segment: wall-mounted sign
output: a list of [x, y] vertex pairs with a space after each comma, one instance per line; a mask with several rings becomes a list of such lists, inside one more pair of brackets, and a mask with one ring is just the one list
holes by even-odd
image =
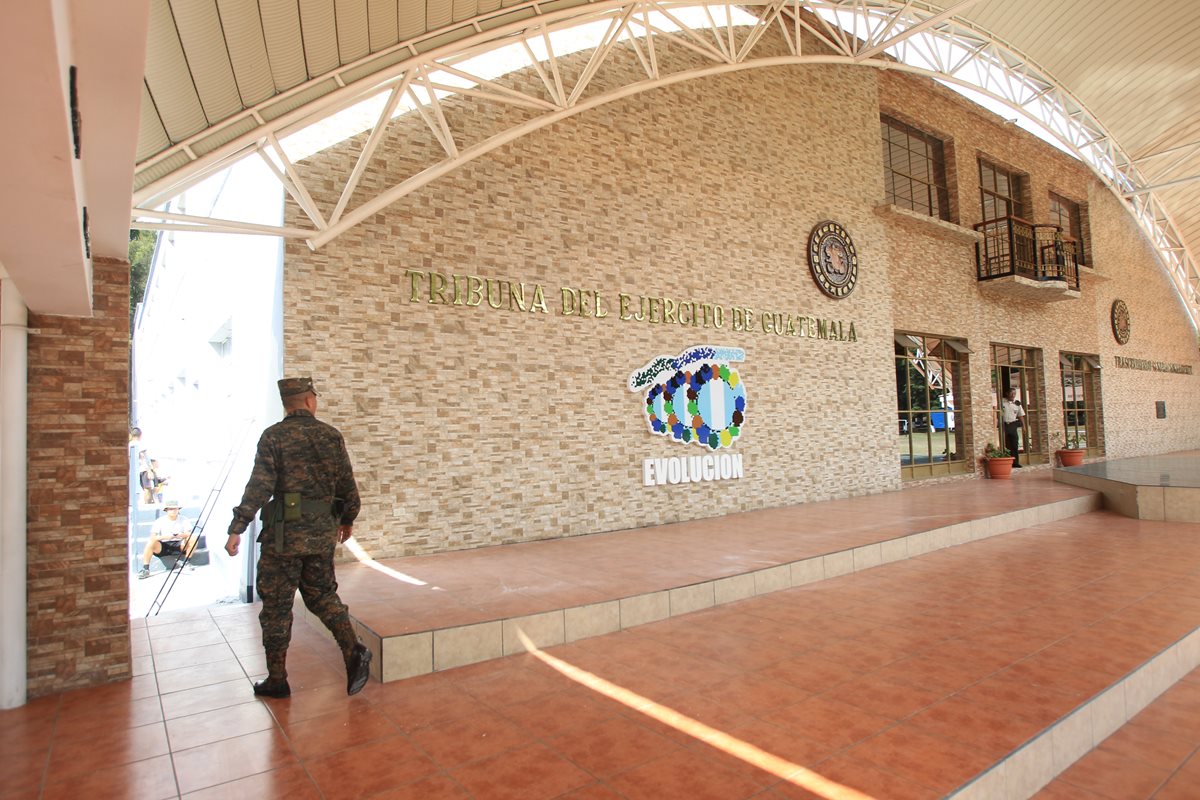
[[[565, 318], [604, 320], [604, 325], [616, 322], [684, 327], [747, 334], [761, 333], [804, 339], [834, 342], [858, 342], [856, 321], [816, 317], [797, 309], [768, 309], [717, 303], [695, 298], [633, 294], [613, 290], [565, 286], [559, 288], [560, 306], [553, 292], [538, 284], [508, 279], [432, 271], [405, 270], [409, 286], [407, 299], [410, 303], [546, 315], [560, 315]], [[842, 264], [835, 247], [830, 258]]]
[[673, 457], [665, 458], [646, 458], [643, 463], [643, 485], [648, 486], [739, 479], [744, 476], [743, 458], [741, 453], [709, 453], [702, 456]]
[[659, 356], [629, 376], [628, 389], [643, 394], [643, 408], [651, 432], [685, 444], [694, 444], [713, 450], [731, 445], [740, 434], [745, 420], [747, 396], [741, 377], [731, 362], [744, 362], [745, 352], [739, 348], [702, 345], [689, 348], [676, 356]]
[[1113, 301], [1111, 308], [1111, 323], [1114, 337], [1118, 344], [1123, 345], [1127, 343], [1130, 339], [1131, 327], [1130, 314], [1127, 306], [1123, 300], [1119, 299]]
[[808, 252], [809, 265], [815, 282], [824, 293], [836, 299], [844, 298], [855, 289], [858, 271], [858, 259], [852, 239], [846, 230], [838, 223], [826, 220], [817, 224], [810, 233]]
[[1190, 375], [1194, 373], [1191, 365], [1142, 359], [1114, 356], [1114, 363], [1117, 368]]

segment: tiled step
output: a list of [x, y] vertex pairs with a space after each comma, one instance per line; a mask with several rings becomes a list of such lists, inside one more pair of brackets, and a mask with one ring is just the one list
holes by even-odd
[[[1055, 484], [1045, 473], [997, 486], [998, 482], [961, 483], [868, 497], [608, 534], [386, 561], [382, 568], [409, 580], [382, 578], [362, 564], [339, 565], [339, 582], [362, 640], [374, 651], [373, 677], [386, 682], [524, 652], [515, 632], [520, 628], [538, 647], [562, 644], [853, 573], [1035, 525], [1065, 519], [1100, 508], [1100, 494]], [[463, 572], [491, 570], [490, 559], [519, 568], [533, 598], [515, 608], [507, 596], [491, 594], [456, 616], [438, 610], [423, 623], [411, 609], [430, 595], [427, 568], [436, 573], [460, 563]], [[609, 584], [592, 580], [594, 602], [578, 603], [580, 578], [562, 573], [610, 558], [647, 564], [646, 571]], [[687, 566], [664, 575], [655, 562], [659, 555]], [[778, 536], [779, 545], [763, 549], [763, 528]], [[297, 599], [296, 607], [317, 629], [324, 630]], [[355, 590], [355, 580], [366, 577], [369, 591]], [[663, 549], [646, 557], [644, 550], [663, 541]], [[745, 537], [727, 536], [730, 531], [749, 531]]]
[[1060, 800], [1067, 797], [1076, 800], [1107, 800], [1115, 795], [1125, 798], [1153, 798], [1157, 800], [1193, 800], [1200, 795], [1200, 669], [1195, 669], [1068, 769], [1036, 795], [1037, 800]]
[[[987, 800], [1030, 797], [1067, 770], [1074, 769], [1077, 780], [1097, 785], [1086, 764], [1075, 768], [1077, 762], [1132, 720], [1185, 676], [1200, 667], [1200, 632], [1199, 628], [1163, 650], [1101, 692], [1092, 697], [952, 795], [957, 800]], [[1200, 798], [1200, 769], [1195, 769], [1195, 783], [1188, 787], [1190, 793], [1178, 797]], [[1152, 797], [1149, 793], [1143, 795], [1106, 793], [1095, 797]], [[1191, 704], [1184, 713], [1200, 715], [1200, 707]], [[1200, 743], [1200, 735], [1196, 735], [1192, 750]], [[1200, 696], [1193, 685], [1192, 693], [1198, 701]], [[1053, 797], [1055, 789], [1046, 796]]]
[[[728, 606], [651, 624], [618, 635], [545, 649], [548, 661], [599, 679], [595, 693], [617, 687], [612, 699], [703, 741], [710, 751], [743, 758], [784, 780], [779, 797], [822, 797], [829, 783], [876, 798], [953, 798], [993, 800], [1030, 797], [1109, 736], [1200, 663], [1200, 548], [1194, 525], [1140, 522], [1097, 512]], [[703, 668], [720, 671], [719, 683], [696, 692], [671, 690], [666, 676], [687, 668], [703, 686], [714, 680]], [[1192, 732], [1200, 739], [1200, 692], [1191, 693]], [[779, 690], [779, 680], [797, 691]]]
[[1105, 507], [1129, 517], [1147, 520], [1200, 523], [1200, 457], [1194, 450], [1151, 456], [1098, 461], [1077, 467], [1053, 470], [1056, 481], [1089, 489], [1103, 493]]

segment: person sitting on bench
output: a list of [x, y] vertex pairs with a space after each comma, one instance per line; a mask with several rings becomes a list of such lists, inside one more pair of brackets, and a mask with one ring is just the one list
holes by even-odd
[[180, 504], [174, 500], [168, 500], [164, 506], [165, 515], [160, 517], [154, 522], [149, 540], [143, 552], [141, 569], [138, 574], [139, 579], [149, 578], [149, 567], [152, 557], [169, 555], [178, 557], [185, 554], [190, 557], [198, 542], [198, 535], [192, 533], [189, 524], [180, 517]]

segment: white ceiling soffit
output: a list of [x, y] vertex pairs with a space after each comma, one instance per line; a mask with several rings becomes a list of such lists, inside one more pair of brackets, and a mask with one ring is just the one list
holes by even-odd
[[[0, 261], [31, 311], [85, 317], [92, 311], [91, 258], [98, 257], [126, 259], [141, 79], [145, 63], [147, 0], [63, 0], [59, 2], [6, 2], [0, 27], [0, 69], [4, 106], [0, 124]], [[78, 154], [72, 128], [71, 73], [73, 66], [79, 119]], [[91, 237], [84, 239], [84, 208]]]
[[[604, 0], [563, 0], [548, 3], [495, 0], [152, 0], [146, 75], [148, 103], [144, 103], [134, 188], [138, 204], [159, 203], [179, 188], [305, 122], [303, 107], [321, 107], [326, 116], [420, 63], [425, 56], [446, 58], [466, 46], [478, 47], [490, 34], [512, 33], [523, 20], [609, 15], [633, 4]], [[1048, 85], [1064, 113], [1054, 119], [1069, 147], [1085, 155], [1113, 190], [1123, 195], [1162, 257], [1195, 321], [1200, 315], [1200, 283], [1186, 243], [1200, 238], [1200, 79], [1200, 51], [1192, 41], [1200, 30], [1200, 3], [1190, 0], [1055, 0], [962, 0], [937, 4], [902, 0], [762, 0], [738, 7], [759, 16], [836, 12], [893, 21], [828, 38], [850, 63], [879, 65], [888, 46], [916, 27], [934, 36], [974, 38], [981, 54], [1006, 65], [1014, 77]], [[642, 2], [638, 12], [684, 5]], [[1019, 106], [1026, 97], [1019, 91], [1005, 101]], [[558, 107], [560, 120], [577, 97]], [[751, 54], [726, 54], [728, 63]], [[314, 241], [305, 231], [288, 231]]]

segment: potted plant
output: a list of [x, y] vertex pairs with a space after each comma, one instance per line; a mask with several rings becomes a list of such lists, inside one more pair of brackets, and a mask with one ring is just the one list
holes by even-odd
[[1068, 467], [1079, 466], [1083, 461], [1086, 451], [1086, 441], [1077, 434], [1072, 433], [1065, 436], [1064, 447], [1055, 451], [1062, 467]]
[[985, 450], [985, 459], [988, 477], [994, 479], [1011, 479], [1014, 458], [1008, 450], [1002, 445], [998, 446], [992, 443], [987, 443]]

